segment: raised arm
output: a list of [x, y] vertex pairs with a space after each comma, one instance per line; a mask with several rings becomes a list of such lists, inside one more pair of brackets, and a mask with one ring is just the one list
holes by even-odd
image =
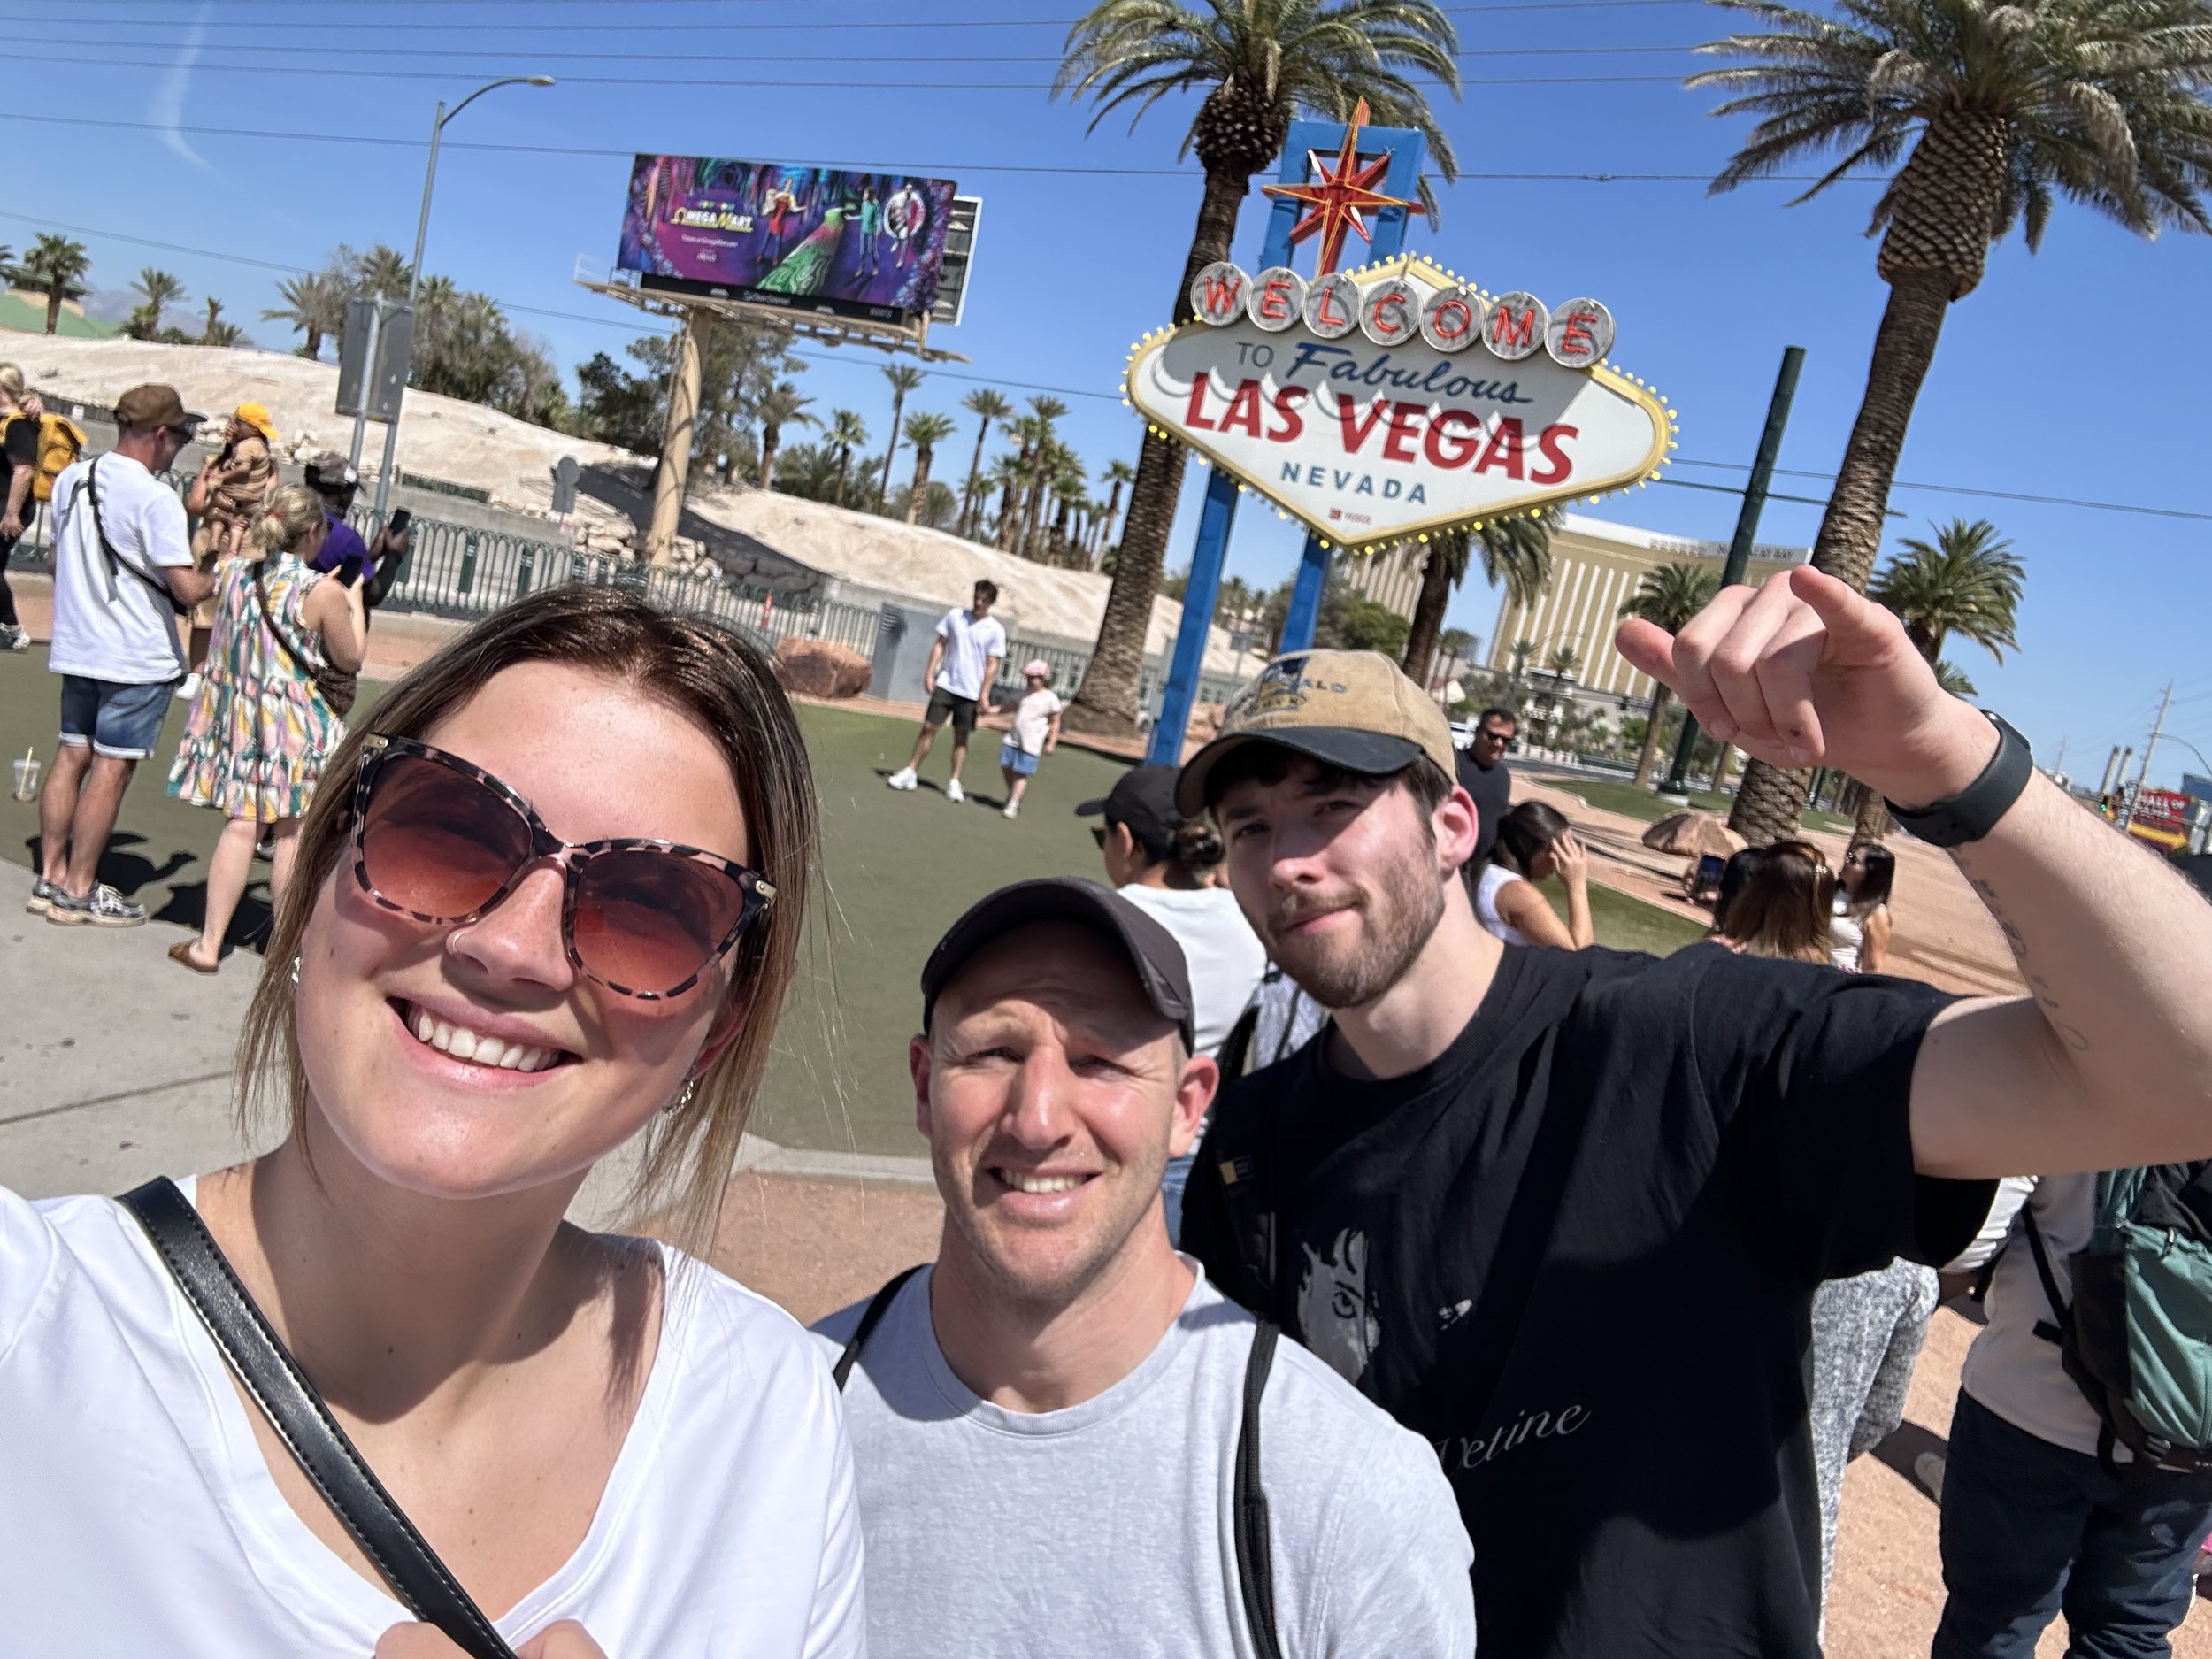
[[[2212, 908], [2162, 860], [2071, 799], [2039, 772], [1988, 833], [1952, 855], [2004, 933], [2032, 995], [1962, 1002], [1939, 1015], [1921, 1047], [1913, 1075], [1910, 1114], [1916, 1166], [1924, 1174], [1960, 1178], [2062, 1172], [2193, 1160], [2212, 1151]], [[1776, 575], [1762, 589], [1729, 588], [1676, 637], [1641, 620], [1623, 625], [1618, 643], [1632, 664], [1668, 683], [1709, 733], [1779, 766], [1837, 766], [1909, 809], [1955, 797], [1980, 776], [1998, 749], [1997, 729], [1971, 706], [1943, 692], [1895, 617], [1828, 576], [1803, 566]]]

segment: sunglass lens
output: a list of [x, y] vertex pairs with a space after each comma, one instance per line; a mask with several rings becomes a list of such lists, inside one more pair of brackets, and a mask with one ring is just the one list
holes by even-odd
[[573, 938], [578, 957], [588, 972], [612, 985], [636, 992], [666, 994], [685, 984], [706, 966], [747, 911], [746, 892], [730, 874], [678, 854], [648, 849], [607, 851], [593, 856], [581, 870], [575, 901]]
[[370, 885], [379, 895], [404, 910], [438, 920], [453, 920], [482, 910], [532, 856], [532, 837], [528, 825], [513, 806], [485, 784], [442, 764], [413, 756], [402, 756], [384, 763], [374, 780], [362, 829], [362, 864]]

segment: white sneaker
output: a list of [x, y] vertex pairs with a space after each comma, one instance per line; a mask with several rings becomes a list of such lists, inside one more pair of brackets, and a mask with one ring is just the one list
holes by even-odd
[[910, 791], [918, 787], [918, 777], [911, 766], [902, 768], [888, 776], [886, 780], [888, 786], [894, 789]]
[[1002, 810], [1002, 816], [1010, 820], [1017, 818], [1018, 815], [1018, 803], [1009, 803]]
[[956, 803], [964, 803], [965, 798], [964, 792], [960, 783], [956, 778], [948, 781], [945, 791], [947, 801]]
[[203, 675], [196, 672], [188, 673], [178, 686], [173, 695], [176, 699], [188, 701], [196, 696], [203, 684]]

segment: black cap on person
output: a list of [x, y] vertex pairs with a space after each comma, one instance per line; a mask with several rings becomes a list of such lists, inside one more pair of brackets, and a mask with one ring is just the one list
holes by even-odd
[[1108, 823], [1127, 826], [1141, 845], [1156, 850], [1169, 848], [1183, 818], [1177, 807], [1177, 768], [1166, 765], [1141, 765], [1125, 771], [1105, 796], [1085, 801], [1073, 809], [1077, 816], [1102, 816]]
[[1125, 898], [1097, 882], [1078, 878], [1048, 878], [1011, 884], [986, 895], [953, 924], [934, 947], [922, 970], [923, 1028], [927, 1032], [938, 995], [974, 955], [1013, 930], [1035, 921], [1064, 920], [1092, 927], [1122, 948], [1148, 1002], [1164, 1018], [1177, 1024], [1187, 1050], [1194, 1048], [1194, 1003], [1184, 953], [1177, 941], [1160, 923]]

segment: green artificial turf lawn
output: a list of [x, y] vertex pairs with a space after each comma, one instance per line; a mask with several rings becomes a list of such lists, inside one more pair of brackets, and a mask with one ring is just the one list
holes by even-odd
[[[1102, 875], [1087, 821], [1071, 815], [1077, 802], [1106, 793], [1123, 764], [1070, 747], [1045, 758], [1016, 822], [1003, 820], [997, 732], [978, 732], [964, 774], [971, 798], [956, 808], [942, 797], [949, 734], [941, 733], [915, 793], [891, 792], [881, 780], [906, 760], [914, 726], [909, 722], [823, 706], [799, 709], [822, 800], [826, 885], [777, 1041], [766, 1092], [753, 1126], [767, 1138], [792, 1145], [918, 1154], [906, 1052], [919, 1018], [918, 970], [931, 945], [967, 904], [1004, 882], [1048, 874]], [[134, 780], [100, 877], [144, 902], [157, 919], [196, 927], [204, 901], [204, 862], [219, 826], [214, 813], [179, 804], [164, 793], [167, 766], [181, 733], [186, 704], [174, 703], [157, 752]], [[0, 657], [0, 753], [51, 757], [58, 685], [40, 651]], [[1593, 885], [1593, 915], [1601, 944], [1664, 953], [1701, 936], [1695, 925], [1630, 896]], [[36, 807], [0, 798], [0, 856], [26, 866], [35, 862]], [[265, 864], [257, 866], [234, 939], [266, 926]], [[365, 684], [359, 715], [382, 687]], [[250, 971], [250, 961], [234, 960], [226, 972]]]

